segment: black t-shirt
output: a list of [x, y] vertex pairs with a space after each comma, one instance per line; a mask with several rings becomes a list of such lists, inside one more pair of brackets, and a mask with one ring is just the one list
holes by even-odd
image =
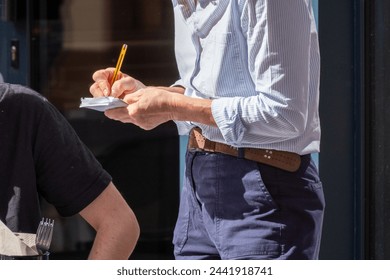
[[13, 232], [35, 232], [40, 219], [39, 194], [55, 207], [62, 216], [69, 216], [78, 213], [90, 203], [104, 190], [111, 180], [110, 176], [102, 167], [92, 154], [80, 140], [73, 129], [60, 112], [46, 99], [34, 91], [23, 86], [0, 83], [0, 218]]

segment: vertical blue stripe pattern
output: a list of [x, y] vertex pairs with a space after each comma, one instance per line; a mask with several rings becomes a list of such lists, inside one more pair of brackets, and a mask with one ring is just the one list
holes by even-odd
[[175, 16], [175, 51], [180, 77], [179, 83], [186, 88], [186, 95], [199, 98], [207, 98], [212, 100], [212, 113], [218, 127], [214, 127], [188, 122], [177, 122], [179, 133], [185, 135], [193, 125], [201, 127], [204, 135], [209, 139], [236, 147], [249, 147], [282, 150], [304, 154], [320, 152], [320, 122], [318, 113], [320, 61], [317, 28], [311, 0], [198, 0], [196, 5], [195, 0], [172, 0]]

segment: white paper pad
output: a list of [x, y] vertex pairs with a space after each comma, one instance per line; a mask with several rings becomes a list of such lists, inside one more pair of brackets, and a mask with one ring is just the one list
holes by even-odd
[[128, 104], [122, 100], [118, 98], [110, 97], [95, 97], [93, 98], [81, 98], [81, 103], [80, 108], [86, 108], [95, 110], [103, 112], [109, 109], [111, 109], [121, 107], [126, 107]]

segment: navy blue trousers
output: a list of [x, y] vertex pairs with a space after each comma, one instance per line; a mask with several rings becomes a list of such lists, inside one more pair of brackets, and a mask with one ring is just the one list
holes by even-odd
[[217, 153], [193, 152], [187, 151], [186, 158], [185, 178], [181, 195], [180, 208], [173, 239], [175, 259], [318, 259], [320, 244], [325, 203], [323, 191], [316, 166], [309, 155], [302, 156], [302, 163], [300, 169], [293, 173], [251, 161]]

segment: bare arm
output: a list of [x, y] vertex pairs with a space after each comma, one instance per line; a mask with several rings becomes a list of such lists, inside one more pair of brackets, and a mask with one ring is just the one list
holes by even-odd
[[207, 99], [192, 98], [181, 94], [185, 90], [177, 88], [146, 87], [124, 97], [124, 101], [130, 105], [125, 108], [114, 109], [106, 111], [105, 115], [110, 118], [116, 120], [126, 123], [132, 123], [146, 130], [150, 130], [163, 123], [171, 120], [178, 121], [190, 121], [202, 123], [209, 125], [216, 126], [211, 110], [211, 100]]
[[111, 182], [105, 190], [90, 204], [79, 213], [96, 231], [96, 234], [94, 242], [88, 258], [91, 259], [128, 259], [134, 249], [139, 236], [140, 228], [133, 212], [112, 182]]
[[150, 130], [163, 123], [171, 120], [178, 121], [191, 121], [216, 126], [216, 123], [212, 115], [211, 108], [212, 101], [207, 99], [192, 98], [184, 95], [185, 89], [179, 86], [169, 87], [157, 86], [159, 87], [146, 86], [141, 82], [134, 78], [124, 73], [120, 73], [119, 79], [115, 82], [111, 89], [108, 82], [113, 72], [113, 68], [104, 69], [96, 71], [93, 75], [94, 84], [90, 87], [90, 91], [93, 96], [109, 95], [121, 98], [130, 105], [126, 108], [120, 108], [106, 111], [105, 115], [110, 118], [116, 120], [126, 123], [132, 123], [146, 130]]

